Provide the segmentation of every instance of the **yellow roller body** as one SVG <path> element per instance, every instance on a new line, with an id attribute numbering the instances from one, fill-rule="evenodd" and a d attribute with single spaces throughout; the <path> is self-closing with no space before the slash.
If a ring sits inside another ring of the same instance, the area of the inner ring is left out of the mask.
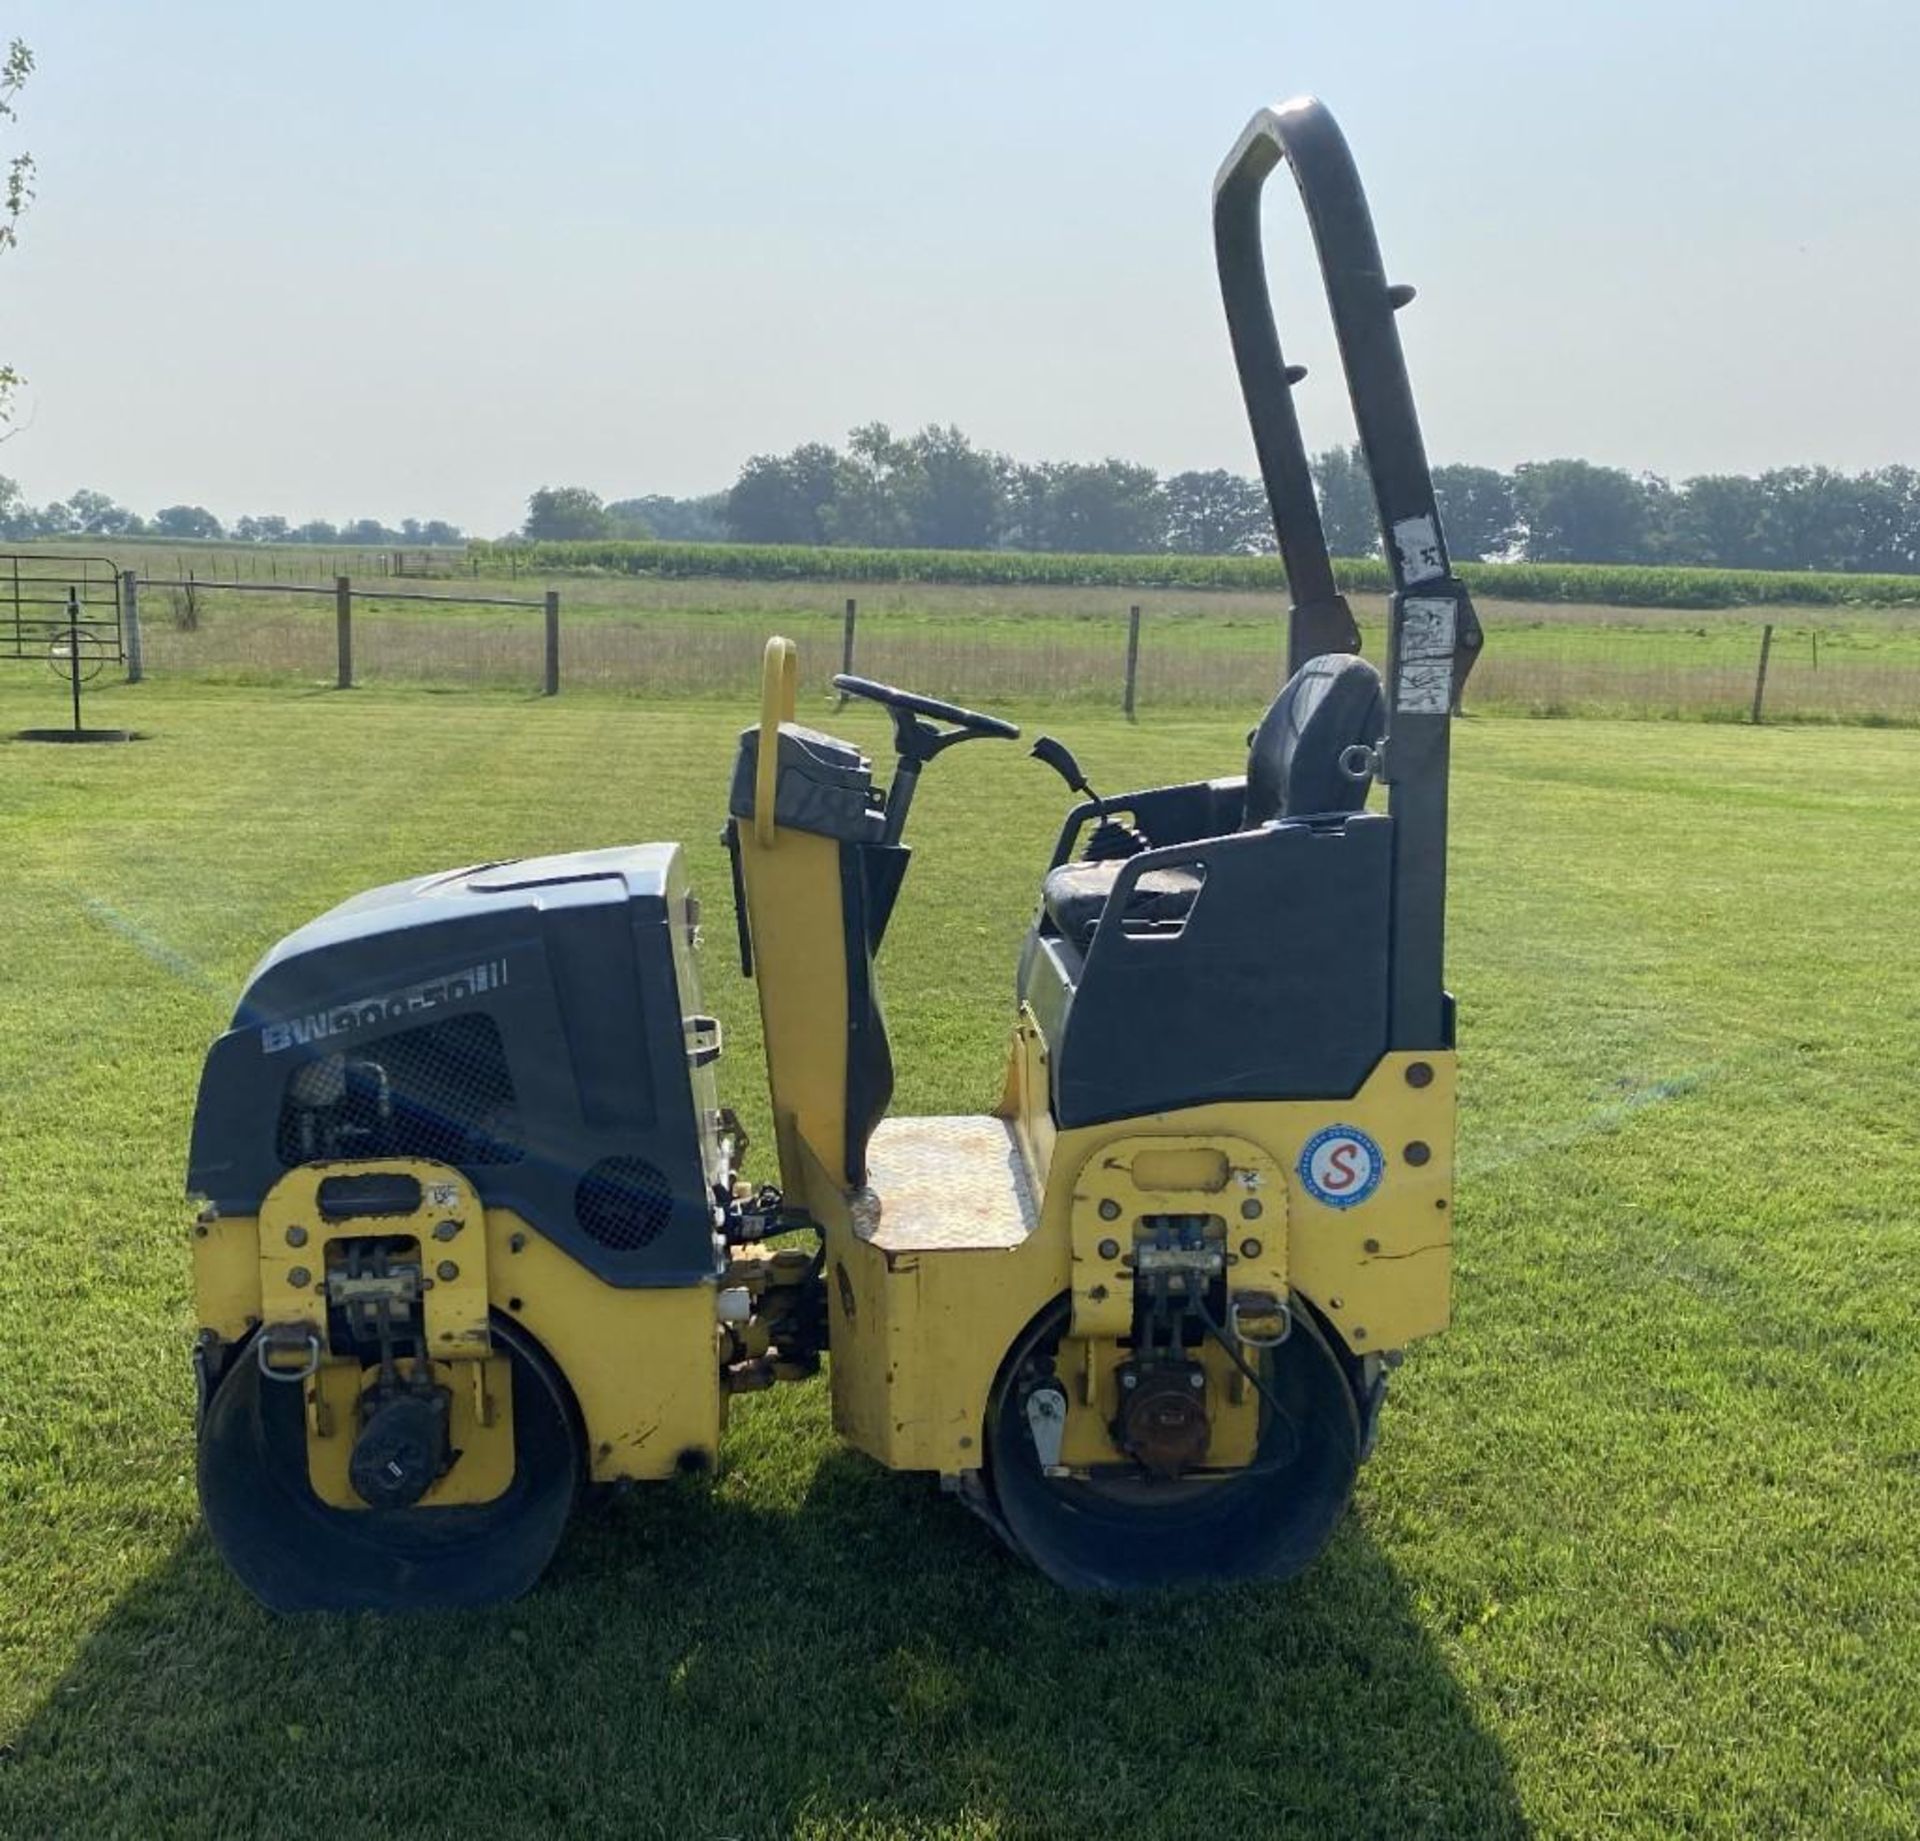
<path id="1" fill-rule="evenodd" d="M 853 1443 L 891 1467 L 957 1473 L 980 1465 L 979 1433 L 1000 1363 L 1021 1330 L 1058 1296 L 1071 1296 L 1076 1316 L 1061 1362 L 1071 1399 L 1065 1461 L 1077 1464 L 1118 1459 L 1105 1428 L 1114 1415 L 1113 1375 L 1131 1320 L 1130 1283 L 1120 1257 L 1102 1257 L 1102 1242 L 1131 1249 L 1130 1224 L 1144 1212 L 1218 1215 L 1227 1229 L 1229 1292 L 1289 1291 L 1312 1304 L 1353 1357 L 1395 1350 L 1446 1327 L 1449 1306 L 1454 1077 L 1452 1054 L 1388 1054 L 1356 1095 L 1339 1101 L 1218 1103 L 1056 1133 L 1046 1112 L 1043 1045 L 1029 1020 L 1015 1034 L 1002 1118 L 990 1122 L 1004 1129 L 1018 1167 L 1009 1172 L 1007 1206 L 966 1243 L 966 1208 L 953 1207 L 963 1226 L 889 1218 L 889 1132 L 950 1122 L 895 1120 L 875 1138 L 872 1191 L 836 1189 L 821 1158 L 811 1159 L 810 1195 L 838 1197 L 826 1226 L 836 1427 Z M 1313 1197 L 1298 1167 L 1314 1136 L 1339 1125 L 1368 1134 L 1385 1154 L 1377 1189 L 1356 1207 L 1338 1208 Z M 1257 1407 L 1217 1348 L 1204 1350 L 1217 1463 L 1232 1464 L 1250 1450 Z M 981 1181 L 1000 1175 L 981 1151 L 971 1161 Z"/>
<path id="2" fill-rule="evenodd" d="M 490 1314 L 498 1312 L 527 1331 L 560 1368 L 579 1416 L 588 1474 L 593 1480 L 656 1479 L 715 1462 L 724 1418 L 715 1285 L 625 1289 L 604 1283 L 512 1211 L 482 1208 L 467 1181 L 446 1165 L 400 1159 L 308 1165 L 290 1172 L 267 1194 L 259 1217 L 204 1217 L 193 1229 L 195 1299 L 201 1328 L 223 1343 L 237 1343 L 257 1329 L 276 1330 L 291 1348 L 297 1331 L 318 1338 L 316 1371 L 302 1379 L 307 1409 L 309 1478 L 320 1499 L 343 1509 L 364 1507 L 347 1482 L 347 1461 L 357 1426 L 356 1404 L 367 1374 L 357 1358 L 333 1355 L 318 1284 L 330 1243 L 375 1234 L 417 1242 L 434 1281 L 423 1302 L 437 1380 L 450 1388 L 450 1444 L 463 1455 L 422 1499 L 421 1508 L 491 1500 L 514 1472 L 511 1394 L 486 1332 Z M 424 1202 L 418 1214 L 325 1221 L 316 1200 L 320 1182 L 340 1175 L 414 1177 Z"/>

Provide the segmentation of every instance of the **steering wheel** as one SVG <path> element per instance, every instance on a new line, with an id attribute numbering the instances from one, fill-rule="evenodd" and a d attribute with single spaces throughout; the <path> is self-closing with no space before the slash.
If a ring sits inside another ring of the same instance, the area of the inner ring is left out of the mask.
<path id="1" fill-rule="evenodd" d="M 898 845 L 922 766 L 937 754 L 958 742 L 976 738 L 1018 739 L 1020 732 L 1016 724 L 957 705 L 850 674 L 836 674 L 831 683 L 844 694 L 863 698 L 885 707 L 892 720 L 899 765 L 885 798 L 885 819 L 881 843 Z M 935 721 L 952 725 L 943 730 L 933 726 Z"/>
<path id="2" fill-rule="evenodd" d="M 875 702 L 886 709 L 893 720 L 897 750 L 904 761 L 922 764 L 946 747 L 973 737 L 1017 739 L 1021 732 L 1015 724 L 958 705 L 843 672 L 832 679 L 833 686 L 842 693 Z M 953 725 L 946 733 L 932 728 L 924 718 Z"/>

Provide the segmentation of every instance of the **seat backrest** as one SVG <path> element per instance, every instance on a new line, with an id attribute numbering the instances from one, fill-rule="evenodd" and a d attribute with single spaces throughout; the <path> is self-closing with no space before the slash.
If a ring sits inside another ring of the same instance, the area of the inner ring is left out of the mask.
<path id="1" fill-rule="evenodd" d="M 1250 739 L 1244 823 L 1248 829 L 1282 818 L 1357 812 L 1364 806 L 1373 776 L 1351 777 L 1340 767 L 1342 752 L 1360 743 L 1372 747 L 1385 730 L 1385 708 L 1380 675 L 1371 663 L 1355 655 L 1332 653 L 1310 659 L 1286 682 Z"/>

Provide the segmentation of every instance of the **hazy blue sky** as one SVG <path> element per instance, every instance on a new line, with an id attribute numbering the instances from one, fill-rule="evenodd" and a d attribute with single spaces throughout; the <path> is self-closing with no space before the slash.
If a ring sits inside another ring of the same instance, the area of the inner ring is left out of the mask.
<path id="1" fill-rule="evenodd" d="M 1920 0 L 1317 0 L 1312 4 L 592 4 L 327 0 L 0 0 L 0 32 L 26 35 L 40 58 L 17 141 L 39 157 L 41 194 L 18 251 L 0 261 L 0 351 L 29 375 L 23 430 L 0 449 L 0 467 L 38 501 L 92 485 L 146 510 L 184 497 L 223 514 L 446 516 L 487 534 L 508 528 L 537 484 L 584 482 L 612 497 L 723 486 L 746 453 L 841 435 L 855 421 L 951 421 L 1018 456 L 1136 457 L 1162 468 L 1251 465 L 1211 274 L 1207 206 L 1212 171 L 1253 107 L 1311 89 L 1339 112 L 1370 187 L 1390 268 L 1421 291 L 1402 323 L 1433 455 L 1501 464 L 1568 452 L 1662 473 L 1919 459 Z M 1280 264 L 1283 331 L 1314 372 L 1302 405 L 1316 445 L 1349 427 L 1298 259 Z M 1274 236 L 1294 250 L 1292 200 L 1276 186 Z"/>

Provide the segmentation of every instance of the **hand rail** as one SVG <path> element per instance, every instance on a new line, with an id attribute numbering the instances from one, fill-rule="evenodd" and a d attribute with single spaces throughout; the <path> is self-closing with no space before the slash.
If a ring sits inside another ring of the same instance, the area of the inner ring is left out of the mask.
<path id="1" fill-rule="evenodd" d="M 775 843 L 780 724 L 795 717 L 797 690 L 797 649 L 793 641 L 777 635 L 768 639 L 763 654 L 760 724 L 756 751 L 754 809 L 754 841 L 763 848 Z"/>

